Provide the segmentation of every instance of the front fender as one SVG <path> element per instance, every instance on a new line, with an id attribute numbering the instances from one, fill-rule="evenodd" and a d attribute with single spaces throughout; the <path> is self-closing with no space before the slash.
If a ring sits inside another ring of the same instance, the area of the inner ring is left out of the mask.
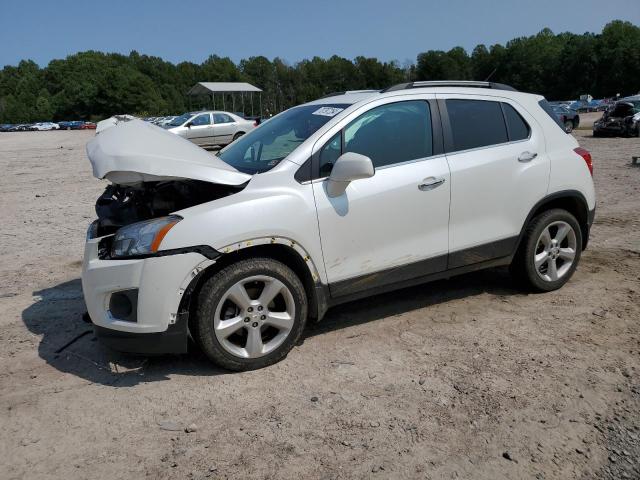
<path id="1" fill-rule="evenodd" d="M 223 253 L 267 243 L 280 243 L 288 245 L 296 249 L 312 268 L 312 274 L 326 284 L 326 276 L 320 244 L 316 210 L 311 184 L 300 185 L 291 177 L 284 177 L 283 172 L 275 172 L 274 177 L 281 177 L 276 180 L 265 174 L 255 175 L 244 190 L 239 193 L 177 212 L 183 219 L 167 235 L 162 242 L 161 249 L 177 248 L 192 245 L 208 245 Z M 286 184 L 282 186 L 276 184 L 280 182 Z"/>

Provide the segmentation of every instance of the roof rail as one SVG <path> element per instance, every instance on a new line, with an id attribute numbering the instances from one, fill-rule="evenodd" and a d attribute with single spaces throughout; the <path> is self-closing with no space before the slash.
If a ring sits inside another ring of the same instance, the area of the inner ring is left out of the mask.
<path id="1" fill-rule="evenodd" d="M 453 87 L 476 88 L 484 88 L 502 90 L 517 91 L 516 89 L 508 85 L 493 82 L 481 81 L 470 81 L 462 80 L 458 81 L 442 80 L 436 81 L 420 81 L 397 84 L 381 90 L 381 93 L 415 88 L 436 87 Z"/>
<path id="2" fill-rule="evenodd" d="M 329 93 L 319 98 L 326 98 L 334 96 L 338 96 L 347 94 L 366 93 L 376 93 L 380 92 L 380 90 L 376 90 L 371 89 L 367 90 L 358 90 L 342 91 Z"/>

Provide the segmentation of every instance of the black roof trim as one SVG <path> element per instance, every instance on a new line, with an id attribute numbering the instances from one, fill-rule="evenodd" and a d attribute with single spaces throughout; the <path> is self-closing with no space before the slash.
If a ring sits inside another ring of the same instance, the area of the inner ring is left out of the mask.
<path id="1" fill-rule="evenodd" d="M 417 88 L 438 87 L 452 87 L 475 88 L 483 88 L 499 90 L 517 91 L 516 89 L 508 85 L 499 83 L 482 81 L 461 81 L 439 80 L 437 81 L 420 81 L 397 84 L 381 90 L 381 93 Z"/>
<path id="2" fill-rule="evenodd" d="M 321 97 L 319 99 L 349 94 L 362 93 L 373 93 L 380 92 L 380 90 L 368 89 L 370 90 L 364 89 L 366 90 L 355 90 L 341 91 L 329 93 Z"/>

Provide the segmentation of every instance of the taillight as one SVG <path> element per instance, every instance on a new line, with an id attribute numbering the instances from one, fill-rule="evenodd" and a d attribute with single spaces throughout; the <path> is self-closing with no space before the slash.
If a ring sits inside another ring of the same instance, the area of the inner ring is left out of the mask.
<path id="1" fill-rule="evenodd" d="M 592 157 L 589 151 L 581 147 L 578 147 L 574 149 L 574 151 L 583 158 L 589 170 L 591 175 L 593 176 L 593 164 Z"/>

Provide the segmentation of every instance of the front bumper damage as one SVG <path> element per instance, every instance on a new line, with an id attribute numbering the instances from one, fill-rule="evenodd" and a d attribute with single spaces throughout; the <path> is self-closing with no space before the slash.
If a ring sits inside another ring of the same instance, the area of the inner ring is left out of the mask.
<path id="1" fill-rule="evenodd" d="M 121 260 L 101 259 L 99 253 L 100 238 L 87 240 L 82 271 L 82 287 L 87 308 L 97 337 L 106 345 L 120 351 L 143 354 L 183 353 L 187 350 L 188 328 L 188 309 L 184 305 L 198 274 L 215 261 L 199 252 L 189 251 L 154 257 Z"/>

